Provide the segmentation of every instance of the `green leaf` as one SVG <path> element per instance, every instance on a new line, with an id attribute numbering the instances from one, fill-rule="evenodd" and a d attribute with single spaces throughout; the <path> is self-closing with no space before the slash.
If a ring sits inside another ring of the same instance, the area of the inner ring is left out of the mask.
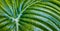
<path id="1" fill-rule="evenodd" d="M 0 31 L 60 31 L 60 1 L 58 0 L 0 0 Z"/>

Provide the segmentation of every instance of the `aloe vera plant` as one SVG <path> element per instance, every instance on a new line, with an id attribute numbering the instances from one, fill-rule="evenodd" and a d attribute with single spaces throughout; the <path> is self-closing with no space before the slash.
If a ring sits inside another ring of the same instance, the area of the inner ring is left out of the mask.
<path id="1" fill-rule="evenodd" d="M 58 0 L 0 0 L 0 31 L 60 31 L 60 1 Z"/>

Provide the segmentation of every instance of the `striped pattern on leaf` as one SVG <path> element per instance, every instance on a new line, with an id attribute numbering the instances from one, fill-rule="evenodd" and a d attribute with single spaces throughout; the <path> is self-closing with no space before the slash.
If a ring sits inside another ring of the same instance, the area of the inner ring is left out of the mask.
<path id="1" fill-rule="evenodd" d="M 0 31 L 60 31 L 60 1 L 58 0 L 0 0 Z"/>

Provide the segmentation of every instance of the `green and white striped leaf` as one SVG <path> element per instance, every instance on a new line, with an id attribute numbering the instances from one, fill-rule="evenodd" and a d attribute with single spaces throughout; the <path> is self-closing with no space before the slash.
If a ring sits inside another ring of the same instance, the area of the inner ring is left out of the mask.
<path id="1" fill-rule="evenodd" d="M 60 0 L 0 0 L 0 31 L 60 31 Z"/>

